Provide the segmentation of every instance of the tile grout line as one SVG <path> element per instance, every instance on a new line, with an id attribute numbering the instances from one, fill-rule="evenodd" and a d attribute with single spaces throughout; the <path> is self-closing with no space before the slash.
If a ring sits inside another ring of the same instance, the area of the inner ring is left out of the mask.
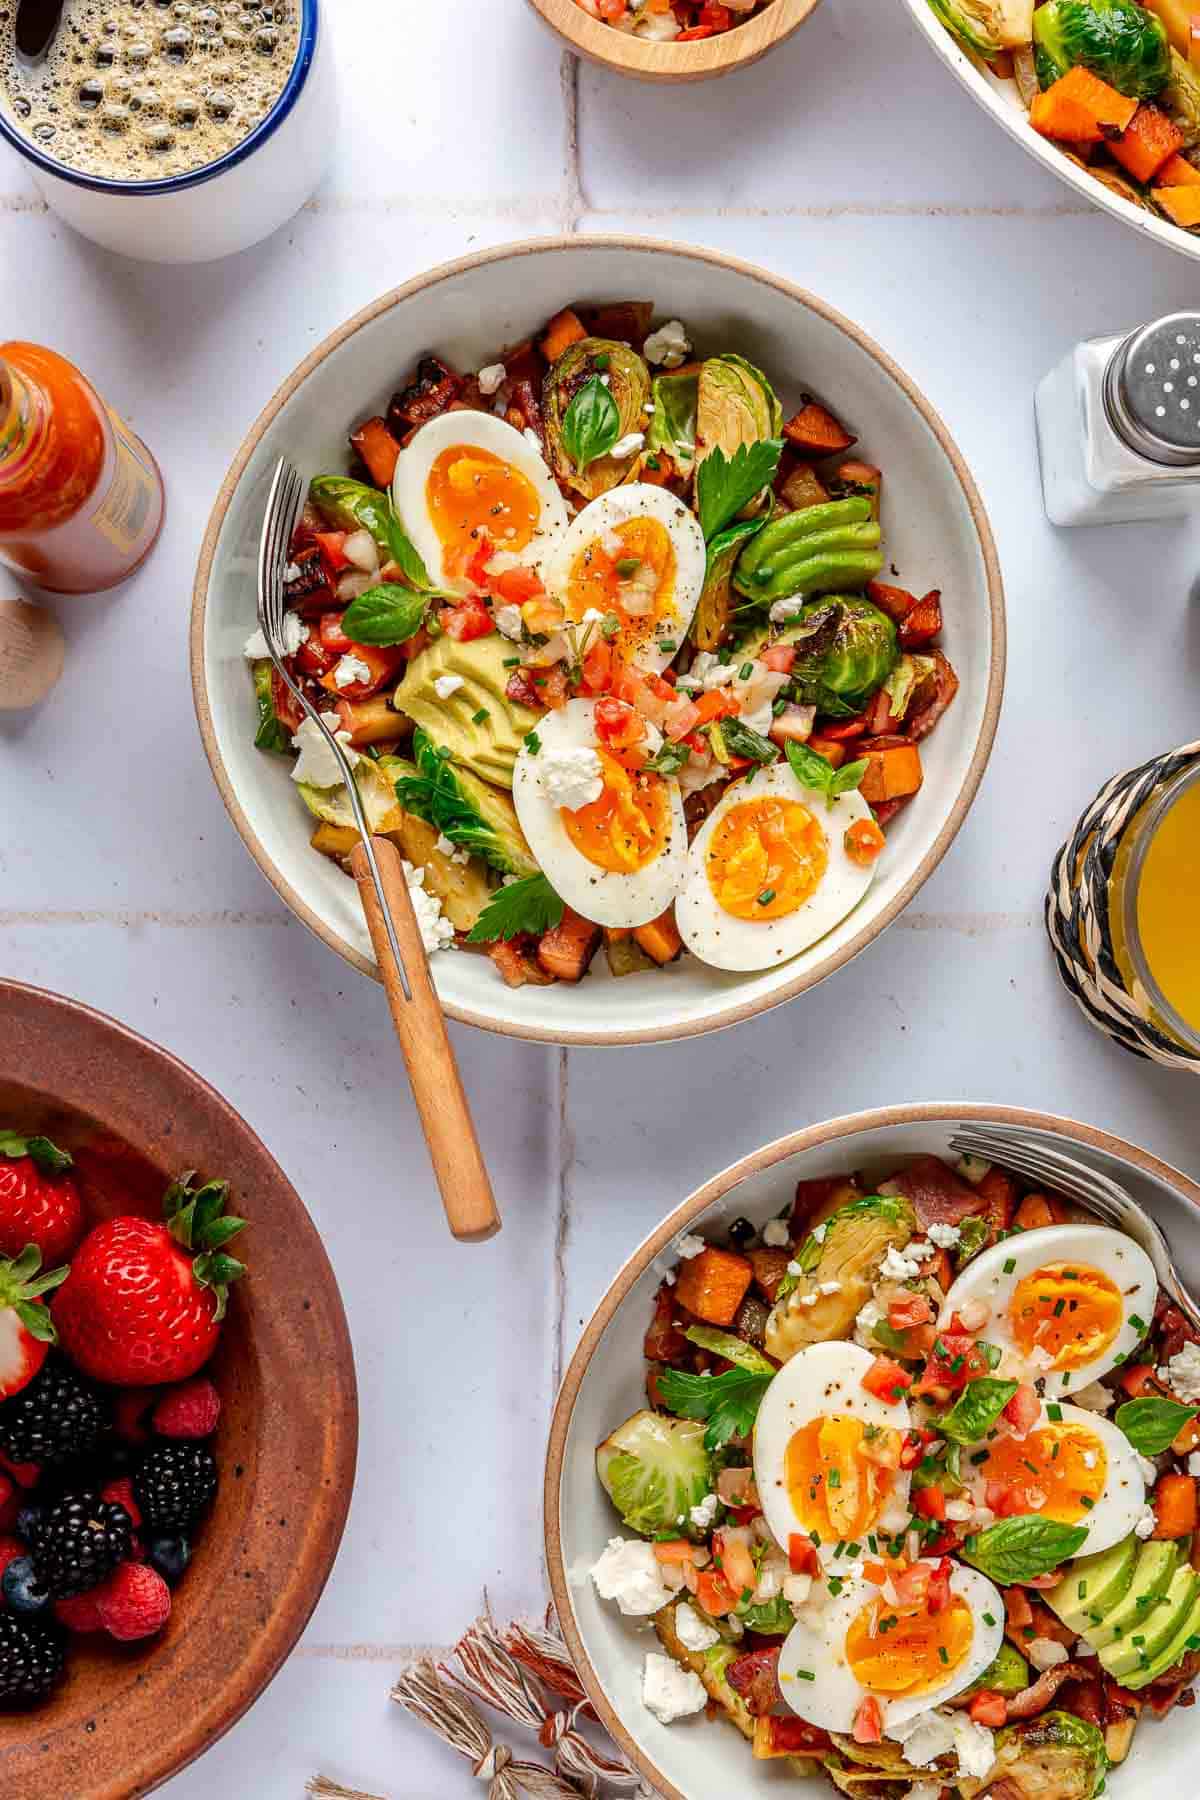
<path id="1" fill-rule="evenodd" d="M 300 1643 L 291 1654 L 292 1659 L 300 1660 L 373 1663 L 402 1661 L 407 1662 L 428 1659 L 436 1663 L 448 1659 L 453 1653 L 453 1645 L 365 1643 Z"/>
<path id="2" fill-rule="evenodd" d="M 581 178 L 579 133 L 580 121 L 579 88 L 580 58 L 565 49 L 560 59 L 560 87 L 564 116 L 564 188 L 562 222 L 564 231 L 570 235 L 578 232 L 582 218 L 587 209 Z"/>

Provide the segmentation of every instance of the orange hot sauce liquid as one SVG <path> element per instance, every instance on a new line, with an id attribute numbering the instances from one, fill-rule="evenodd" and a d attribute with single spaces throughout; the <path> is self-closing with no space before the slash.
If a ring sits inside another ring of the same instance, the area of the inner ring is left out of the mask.
<path id="1" fill-rule="evenodd" d="M 46 591 L 65 593 L 101 592 L 125 580 L 150 553 L 161 529 L 164 507 L 162 480 L 152 454 L 104 402 L 75 366 L 51 350 L 24 342 L 0 343 L 0 559 Z"/>

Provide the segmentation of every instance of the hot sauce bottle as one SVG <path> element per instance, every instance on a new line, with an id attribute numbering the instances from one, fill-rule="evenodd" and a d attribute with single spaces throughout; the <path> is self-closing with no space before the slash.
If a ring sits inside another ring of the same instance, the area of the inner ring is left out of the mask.
<path id="1" fill-rule="evenodd" d="M 163 485 L 156 461 L 141 441 L 105 403 L 76 367 L 55 352 L 33 343 L 0 342 L 0 558 L 41 588 L 56 593 L 98 592 L 124 581 L 150 553 L 161 529 L 164 507 Z"/>

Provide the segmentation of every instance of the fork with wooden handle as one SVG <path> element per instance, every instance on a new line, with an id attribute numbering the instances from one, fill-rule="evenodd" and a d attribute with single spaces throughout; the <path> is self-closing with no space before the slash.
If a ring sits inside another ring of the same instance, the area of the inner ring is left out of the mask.
<path id="1" fill-rule="evenodd" d="M 316 724 L 338 763 L 361 838 L 350 858 L 384 985 L 394 1028 L 406 1061 L 411 1086 L 452 1233 L 459 1240 L 482 1241 L 497 1233 L 501 1223 L 442 1011 L 430 974 L 428 962 L 400 854 L 389 840 L 371 833 L 347 753 L 284 666 L 284 570 L 293 531 L 303 502 L 304 485 L 295 468 L 281 458 L 272 481 L 260 547 L 258 579 L 258 619 L 274 667 L 307 718 Z"/>

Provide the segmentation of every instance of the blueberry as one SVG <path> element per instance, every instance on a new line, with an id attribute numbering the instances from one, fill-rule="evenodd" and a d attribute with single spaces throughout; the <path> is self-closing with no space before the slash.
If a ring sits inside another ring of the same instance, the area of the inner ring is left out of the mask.
<path id="1" fill-rule="evenodd" d="M 39 1613 L 48 1606 L 50 1598 L 49 1591 L 38 1583 L 32 1558 L 24 1557 L 15 1560 L 8 1564 L 0 1581 L 0 1590 L 7 1605 L 14 1614 L 28 1615 Z"/>
<path id="2" fill-rule="evenodd" d="M 17 1516 L 16 1527 L 17 1534 L 27 1543 L 31 1543 L 33 1534 L 45 1510 L 43 1506 L 36 1504 L 30 1504 L 20 1509 Z"/>
<path id="3" fill-rule="evenodd" d="M 164 1535 L 152 1539 L 148 1544 L 147 1561 L 172 1588 L 181 1580 L 189 1564 L 191 1556 L 190 1540 L 184 1535 Z"/>

